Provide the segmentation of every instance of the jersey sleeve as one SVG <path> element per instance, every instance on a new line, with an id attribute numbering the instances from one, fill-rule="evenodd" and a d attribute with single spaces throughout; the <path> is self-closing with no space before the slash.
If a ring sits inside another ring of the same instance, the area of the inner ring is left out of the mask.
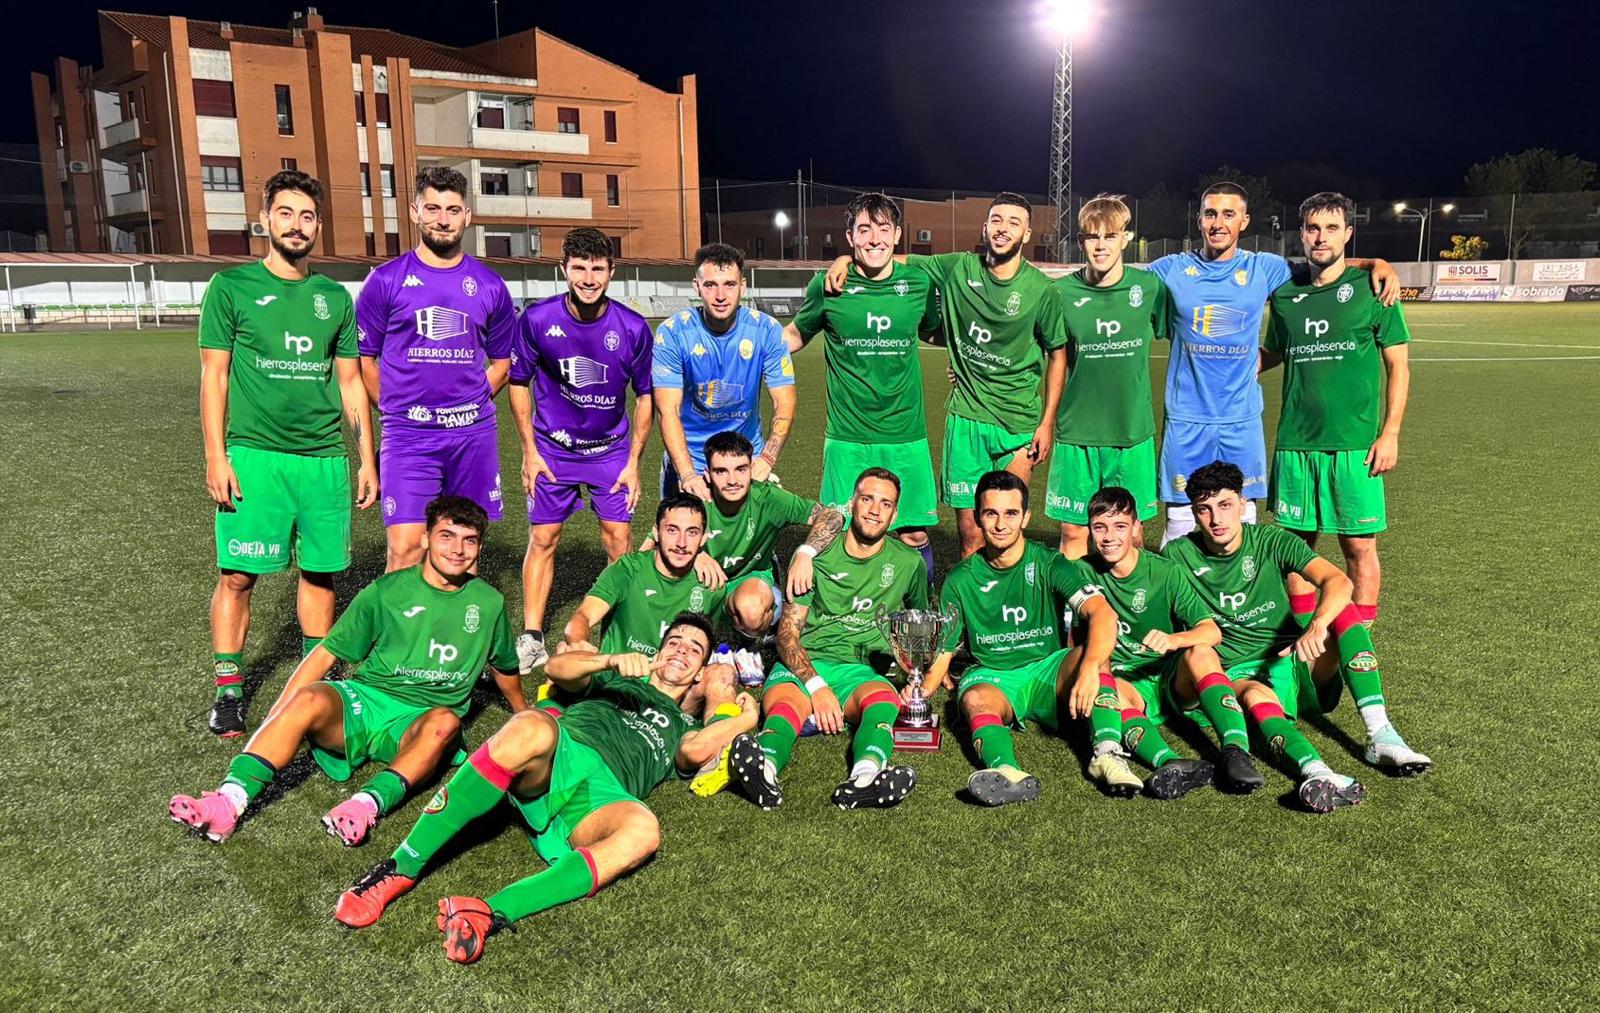
<path id="1" fill-rule="evenodd" d="M 763 314 L 761 319 L 763 331 L 763 379 L 769 390 L 775 388 L 793 386 L 795 381 L 793 363 L 782 335 L 782 329 L 776 320 Z"/>
<path id="2" fill-rule="evenodd" d="M 672 331 L 664 321 L 656 330 L 652 348 L 653 376 L 653 384 L 663 386 L 681 388 L 684 380 L 682 366 L 681 350 Z"/>
<path id="3" fill-rule="evenodd" d="M 1277 564 L 1279 571 L 1286 574 L 1292 572 L 1304 575 L 1305 571 L 1317 557 L 1317 553 L 1297 536 L 1282 528 L 1274 527 L 1261 527 L 1262 543 Z"/>
<path id="4" fill-rule="evenodd" d="M 596 597 L 615 607 L 629 591 L 632 579 L 628 562 L 629 556 L 625 555 L 612 563 L 601 572 L 587 594 Z"/>
<path id="5" fill-rule="evenodd" d="M 1172 603 L 1173 622 L 1181 624 L 1183 629 L 1192 629 L 1201 622 L 1214 618 L 1214 614 L 1189 581 L 1184 573 L 1176 568 L 1172 568 L 1167 577 Z"/>
<path id="6" fill-rule="evenodd" d="M 338 619 L 322 642 L 322 646 L 338 659 L 349 664 L 356 664 L 364 660 L 377 642 L 379 622 L 379 602 L 375 585 L 369 585 L 358 593 Z"/>
<path id="7" fill-rule="evenodd" d="M 1057 554 L 1051 558 L 1049 578 L 1053 592 L 1074 611 L 1078 610 L 1085 601 L 1101 594 L 1100 588 L 1092 582 L 1084 571 L 1065 558 Z"/>
<path id="8" fill-rule="evenodd" d="M 1167 278 L 1176 268 L 1180 258 L 1180 254 L 1166 254 L 1148 265 L 1147 269 L 1154 273 L 1165 283 Z"/>
<path id="9" fill-rule="evenodd" d="M 1046 286 L 1035 317 L 1035 339 L 1044 350 L 1051 351 L 1062 347 L 1067 343 L 1068 337 L 1065 319 L 1061 306 L 1061 299 L 1057 288 L 1053 283 Z"/>
<path id="10" fill-rule="evenodd" d="M 213 278 L 203 295 L 198 334 L 199 348 L 233 351 L 236 329 L 236 322 L 231 288 L 225 283 Z"/>
<path id="11" fill-rule="evenodd" d="M 907 256 L 907 265 L 920 269 L 929 275 L 936 285 L 946 284 L 954 268 L 964 254 L 959 252 L 932 255 L 922 255 L 912 254 Z"/>
<path id="12" fill-rule="evenodd" d="M 930 335 L 937 331 L 942 323 L 939 312 L 940 306 L 937 288 L 930 280 L 925 298 L 924 311 L 918 327 L 919 335 Z"/>
<path id="13" fill-rule="evenodd" d="M 1268 324 L 1263 341 L 1263 348 L 1267 351 L 1277 354 L 1283 354 L 1287 347 L 1287 339 L 1286 322 L 1276 298 L 1268 298 Z"/>
<path id="14" fill-rule="evenodd" d="M 1410 342 L 1411 337 L 1401 304 L 1397 301 L 1394 305 L 1385 307 L 1374 298 L 1374 334 L 1378 345 L 1383 348 Z"/>
<path id="15" fill-rule="evenodd" d="M 929 586 L 924 565 L 919 555 L 915 560 L 915 565 L 910 567 L 911 571 L 908 588 L 904 599 L 907 606 L 914 609 L 927 609 L 930 603 Z"/>
<path id="16" fill-rule="evenodd" d="M 356 299 L 356 315 L 359 353 L 363 356 L 378 357 L 382 352 L 387 329 L 390 305 L 383 276 L 375 272 L 368 276 Z"/>
<path id="17" fill-rule="evenodd" d="M 488 657 L 488 662 L 491 667 L 502 674 L 510 674 L 518 672 L 518 657 L 515 647 L 515 638 L 502 600 L 499 617 L 494 626 Z"/>
<path id="18" fill-rule="evenodd" d="M 818 273 L 807 284 L 799 313 L 793 318 L 793 323 L 803 336 L 808 338 L 822 331 L 826 321 L 824 301 L 824 274 Z"/>
<path id="19" fill-rule="evenodd" d="M 1255 255 L 1260 258 L 1262 277 L 1268 291 L 1272 291 L 1290 280 L 1292 276 L 1292 269 L 1288 261 L 1283 257 L 1273 253 L 1259 253 Z"/>
<path id="20" fill-rule="evenodd" d="M 778 525 L 786 526 L 808 522 L 818 502 L 808 499 L 768 482 L 769 492 L 768 497 L 769 501 L 768 508 Z"/>
<path id="21" fill-rule="evenodd" d="M 948 575 L 941 591 L 939 602 L 941 610 L 954 616 L 947 628 L 943 648 L 947 652 L 954 652 L 965 634 L 966 625 L 963 606 L 959 591 L 959 576 L 953 580 Z"/>
<path id="22" fill-rule="evenodd" d="M 518 317 L 515 325 L 508 382 L 523 386 L 530 384 L 533 376 L 536 357 L 532 327 L 532 310 L 530 306 Z"/>
<path id="23" fill-rule="evenodd" d="M 1171 340 L 1171 313 L 1172 307 L 1170 289 L 1157 275 L 1155 281 L 1155 291 L 1152 296 L 1151 305 L 1152 336 L 1157 340 Z"/>
<path id="24" fill-rule="evenodd" d="M 503 283 L 493 287 L 485 333 L 485 349 L 490 360 L 506 359 L 511 356 L 517 321 L 516 314 L 507 287 Z"/>
<path id="25" fill-rule="evenodd" d="M 652 337 L 647 323 L 639 319 L 634 325 L 635 352 L 629 367 L 629 380 L 635 395 L 644 395 L 653 392 L 652 367 Z"/>
<path id="26" fill-rule="evenodd" d="M 343 313 L 334 343 L 335 358 L 355 358 L 359 356 L 358 338 L 354 302 L 341 285 L 338 290 L 343 296 Z"/>

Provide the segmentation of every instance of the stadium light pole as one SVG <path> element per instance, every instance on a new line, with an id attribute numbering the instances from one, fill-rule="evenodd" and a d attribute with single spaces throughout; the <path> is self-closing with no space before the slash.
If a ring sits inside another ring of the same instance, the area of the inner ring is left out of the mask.
<path id="1" fill-rule="evenodd" d="M 779 232 L 779 241 L 780 261 L 785 260 L 785 254 L 783 234 L 785 229 L 789 226 L 790 220 L 786 213 L 780 210 L 776 214 L 774 218 L 774 223 Z"/>
<path id="2" fill-rule="evenodd" d="M 1417 259 L 1418 263 L 1423 260 L 1425 230 L 1433 214 L 1441 212 L 1447 214 L 1454 210 L 1455 205 L 1449 202 L 1436 210 L 1432 205 L 1432 199 L 1430 198 L 1426 209 L 1411 208 L 1404 202 L 1398 202 L 1393 206 L 1397 219 L 1404 220 L 1409 217 L 1415 217 L 1419 224 Z"/>
<path id="3" fill-rule="evenodd" d="M 1048 198 L 1056 209 L 1055 238 L 1055 253 L 1057 262 L 1067 262 L 1076 222 L 1072 200 L 1072 42 L 1087 32 L 1094 13 L 1093 0 L 1044 0 L 1044 19 L 1050 33 L 1059 42 L 1055 69 Z"/>

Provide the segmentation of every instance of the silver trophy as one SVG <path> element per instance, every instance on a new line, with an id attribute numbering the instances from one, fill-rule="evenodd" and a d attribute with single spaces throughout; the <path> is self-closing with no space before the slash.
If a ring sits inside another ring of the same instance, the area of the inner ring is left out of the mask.
<path id="1" fill-rule="evenodd" d="M 902 711 L 899 723 L 909 728 L 924 729 L 936 725 L 929 702 L 922 690 L 923 672 L 944 651 L 945 631 L 955 617 L 955 613 L 916 609 L 893 611 L 880 607 L 875 617 L 876 623 L 890 645 L 896 662 L 905 675 L 913 692 Z"/>

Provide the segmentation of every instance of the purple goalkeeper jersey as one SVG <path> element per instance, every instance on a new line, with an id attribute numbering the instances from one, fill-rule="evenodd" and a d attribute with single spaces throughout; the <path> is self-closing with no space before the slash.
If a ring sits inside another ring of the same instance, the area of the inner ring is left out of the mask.
<path id="1" fill-rule="evenodd" d="M 375 269 L 363 285 L 356 303 L 359 352 L 378 360 L 380 373 L 380 414 L 386 431 L 433 433 L 494 424 L 493 402 L 485 370 L 489 360 L 510 358 L 514 337 L 515 313 L 507 288 L 499 276 L 468 254 L 450 269 L 429 268 L 411 251 Z"/>
<path id="2" fill-rule="evenodd" d="M 540 454 L 579 460 L 599 456 L 621 446 L 629 436 L 626 390 L 630 384 L 637 396 L 651 393 L 652 333 L 644 317 L 610 298 L 600 316 L 591 323 L 580 322 L 568 308 L 566 294 L 546 298 L 526 308 L 519 319 L 512 355 L 511 382 L 530 386 L 535 405 L 534 432 Z"/>

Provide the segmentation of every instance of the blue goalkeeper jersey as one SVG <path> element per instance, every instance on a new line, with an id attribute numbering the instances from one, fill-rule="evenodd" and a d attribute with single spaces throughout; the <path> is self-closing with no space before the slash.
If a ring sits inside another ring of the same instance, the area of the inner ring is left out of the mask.
<path id="1" fill-rule="evenodd" d="M 1290 279 L 1289 262 L 1275 254 L 1237 250 L 1229 260 L 1208 261 L 1197 252 L 1166 255 L 1149 266 L 1168 288 L 1172 315 L 1169 330 L 1172 346 L 1166 381 L 1165 410 L 1167 418 L 1194 423 L 1234 423 L 1258 419 L 1263 411 L 1262 391 L 1257 379 L 1260 331 L 1266 302 L 1271 292 Z"/>
<path id="2" fill-rule="evenodd" d="M 738 307 L 734 324 L 727 332 L 716 336 L 706 329 L 700 309 L 685 309 L 661 322 L 656 331 L 653 349 L 653 387 L 680 387 L 684 393 L 680 417 L 695 470 L 705 469 L 704 444 L 711 435 L 733 429 L 749 439 L 758 455 L 764 447 L 758 401 L 763 383 L 770 389 L 794 385 L 794 368 L 778 321 L 752 307 Z"/>

